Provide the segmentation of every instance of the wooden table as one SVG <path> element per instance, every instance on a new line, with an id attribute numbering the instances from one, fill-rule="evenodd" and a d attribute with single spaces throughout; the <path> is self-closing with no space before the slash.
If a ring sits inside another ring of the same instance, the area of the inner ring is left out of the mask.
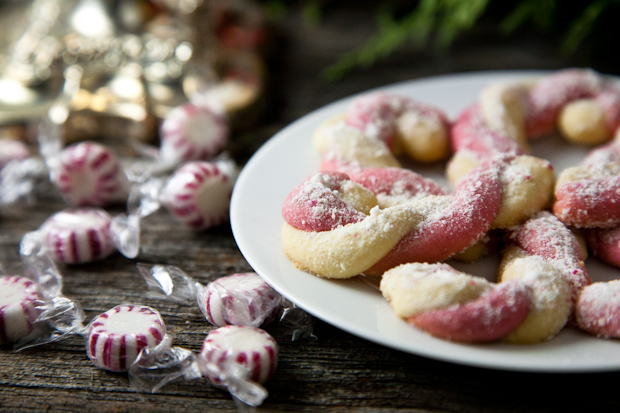
<path id="1" fill-rule="evenodd" d="M 270 395 L 258 411 L 344 411 L 384 412 L 401 411 L 434 412 L 438 411 L 483 412 L 619 411 L 620 403 L 616 388 L 617 373 L 583 374 L 536 374 L 489 370 L 441 362 L 387 348 L 346 333 L 315 318 L 313 331 L 318 339 L 287 340 L 281 327 L 274 325 L 266 328 L 281 343 L 279 365 L 274 378 L 265 385 Z M 251 129 L 237 133 L 231 150 L 241 165 L 268 138 L 294 120 L 329 102 L 374 87 L 400 81 L 436 75 L 483 70 L 526 69 L 556 69 L 583 63 L 558 57 L 556 40 L 533 34 L 526 34 L 509 39 L 493 36 L 484 25 L 458 42 L 449 53 L 403 49 L 372 68 L 358 70 L 340 82 L 328 84 L 319 77 L 320 70 L 334 62 L 337 56 L 370 36 L 374 26 L 373 9 L 356 8 L 345 3 L 330 4 L 320 25 L 311 25 L 301 17 L 301 11 L 294 8 L 279 26 L 282 42 L 272 63 L 271 105 L 259 124 Z M 205 381 L 176 381 L 165 386 L 156 394 L 138 393 L 129 386 L 127 375 L 111 373 L 94 368 L 85 354 L 83 338 L 75 335 L 63 341 L 16 353 L 6 346 L 0 348 L 0 411 L 127 411 L 166 412 L 237 411 L 236 406 L 227 392 L 214 388 Z M 101 262 L 63 268 L 65 296 L 81 301 L 88 319 L 121 303 L 140 303 L 154 306 L 160 310 L 177 345 L 197 352 L 207 332 L 212 328 L 195 308 L 145 298 L 146 288 L 136 269 L 137 262 L 178 266 L 202 283 L 227 274 L 252 270 L 239 251 L 228 224 L 199 234 L 180 229 L 164 211 L 146 219 L 140 256 L 134 261 L 117 254 Z M 2 210 L 0 224 L 0 262 L 7 273 L 22 271 L 17 247 L 25 232 L 35 230 L 52 213 L 66 207 L 54 194 L 45 194 L 36 204 L 13 206 Z"/>

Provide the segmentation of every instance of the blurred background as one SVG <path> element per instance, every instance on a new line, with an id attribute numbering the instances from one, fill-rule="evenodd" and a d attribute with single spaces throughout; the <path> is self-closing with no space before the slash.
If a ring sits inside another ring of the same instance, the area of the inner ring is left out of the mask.
<path id="1" fill-rule="evenodd" d="M 620 74 L 619 58 L 612 48 L 619 35 L 615 26 L 620 14 L 620 1 L 562 2 L 558 0 L 462 0 L 381 1 L 347 0 L 5 0 L 0 2 L 0 134 L 26 140 L 42 117 L 62 126 L 64 142 L 87 139 L 157 141 L 158 126 L 170 109 L 199 97 L 217 103 L 228 115 L 235 134 L 229 150 L 243 163 L 265 140 L 292 121 L 325 104 L 368 89 L 400 81 L 445 74 L 487 70 L 554 69 L 575 66 L 589 67 L 613 75 Z"/>

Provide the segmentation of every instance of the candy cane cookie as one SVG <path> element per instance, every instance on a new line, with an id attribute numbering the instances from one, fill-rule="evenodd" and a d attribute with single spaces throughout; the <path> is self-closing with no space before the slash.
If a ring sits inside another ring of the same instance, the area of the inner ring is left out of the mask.
<path id="1" fill-rule="evenodd" d="M 620 338 L 620 280 L 613 280 L 615 281 L 593 283 L 582 290 L 577 300 L 575 308 L 575 312 L 577 324 L 581 329 L 591 334 L 602 337 Z"/>
<path id="2" fill-rule="evenodd" d="M 126 201 L 129 191 L 129 182 L 115 153 L 105 146 L 94 142 L 81 142 L 67 147 L 60 152 L 58 171 L 52 174 L 53 180 L 67 203 L 78 206 L 103 206 Z"/>
<path id="3" fill-rule="evenodd" d="M 360 162 L 363 167 L 399 166 L 393 155 L 404 151 L 413 161 L 424 162 L 433 162 L 446 158 L 449 154 L 449 123 L 445 114 L 439 109 L 396 94 L 383 92 L 373 92 L 354 99 L 346 113 L 333 117 L 318 128 L 314 136 L 314 143 L 318 150 L 333 161 L 337 159 Z M 384 162 L 383 166 L 377 162 Z"/>
<path id="4" fill-rule="evenodd" d="M 90 324 L 86 341 L 87 355 L 94 365 L 103 369 L 115 372 L 127 371 L 129 367 L 136 359 L 141 350 L 145 348 L 152 348 L 161 342 L 166 333 L 166 327 L 159 313 L 154 309 L 146 306 L 128 305 L 119 305 L 96 317 Z"/>
<path id="5" fill-rule="evenodd" d="M 571 291 L 568 281 L 563 275 L 559 268 L 546 261 L 541 257 L 529 254 L 516 246 L 508 246 L 504 252 L 498 271 L 498 283 L 513 279 L 520 279 L 531 287 L 530 302 L 530 311 L 526 319 L 514 330 L 502 338 L 502 341 L 517 344 L 532 344 L 549 340 L 559 333 L 566 324 L 571 314 L 572 303 L 571 296 Z"/>
<path id="6" fill-rule="evenodd" d="M 37 307 L 43 298 L 38 285 L 33 281 L 27 278 L 19 276 L 2 276 L 0 279 L 0 344 L 12 343 L 30 334 L 34 329 L 35 323 L 40 312 Z"/>
<path id="7" fill-rule="evenodd" d="M 221 151 L 228 142 L 228 124 L 225 116 L 205 105 L 197 105 L 188 103 L 172 109 L 166 116 L 162 124 L 160 133 L 161 143 L 160 155 L 164 162 L 170 162 L 176 164 L 186 161 L 199 160 L 209 160 Z"/>
<path id="8" fill-rule="evenodd" d="M 386 270 L 404 262 L 420 261 L 433 262 L 445 259 L 476 243 L 486 234 L 494 220 L 500 205 L 501 193 L 499 178 L 501 166 L 499 162 L 481 166 L 464 181 L 453 196 L 428 196 L 420 200 L 382 209 L 378 208 L 376 198 L 372 192 L 358 184 L 354 183 L 341 174 L 317 174 L 309 178 L 293 190 L 286 199 L 282 209 L 285 222 L 282 233 L 285 252 L 295 265 L 309 272 L 326 277 L 347 278 L 362 272 L 370 274 L 381 274 Z"/>
<path id="9" fill-rule="evenodd" d="M 508 232 L 507 238 L 510 243 L 519 247 L 529 254 L 541 257 L 545 261 L 557 267 L 568 281 L 571 291 L 571 299 L 573 303 L 577 300 L 582 289 L 591 283 L 584 261 L 585 257 L 581 244 L 573 232 L 569 229 L 556 217 L 550 211 L 542 211 L 521 225 L 511 228 Z"/>
<path id="10" fill-rule="evenodd" d="M 546 76 L 515 82 L 501 82 L 490 84 L 481 92 L 479 101 L 464 110 L 454 123 L 451 132 L 451 142 L 455 153 L 448 165 L 447 176 L 454 187 L 458 180 L 482 160 L 497 153 L 518 154 L 528 153 L 527 139 L 532 139 L 552 132 L 557 128 L 569 141 L 591 145 L 603 143 L 611 139 L 620 124 L 620 92 L 611 80 L 590 70 L 569 69 Z"/>
<path id="11" fill-rule="evenodd" d="M 232 190 L 236 176 L 236 167 L 231 163 L 198 161 L 194 161 L 185 164 L 172 175 L 161 192 L 161 201 L 173 218 L 188 227 L 197 230 L 204 230 L 222 224 L 228 220 L 228 214 Z"/>
<path id="12" fill-rule="evenodd" d="M 555 202 L 553 206 L 553 212 L 559 219 L 567 225 L 583 228 L 608 228 L 617 226 L 620 222 L 620 206 L 618 206 L 620 183 L 618 176 L 620 172 L 620 144 L 617 138 L 612 142 L 592 150 L 579 165 L 565 169 L 559 176 L 555 188 Z"/>
<path id="13" fill-rule="evenodd" d="M 522 281 L 514 280 L 498 284 L 491 283 L 482 278 L 469 275 L 458 271 L 446 264 L 409 263 L 398 266 L 384 273 L 380 285 L 381 292 L 390 303 L 396 314 L 411 324 L 437 337 L 459 342 L 480 343 L 498 340 L 517 328 L 526 318 L 530 310 L 530 287 Z"/>
<path id="14" fill-rule="evenodd" d="M 75 264 L 86 263 L 102 259 L 112 254 L 115 249 L 110 228 L 111 218 L 109 214 L 100 208 L 79 208 L 57 212 L 47 219 L 39 230 L 41 242 L 44 250 L 49 252 L 57 262 L 68 264 Z"/>
<path id="15" fill-rule="evenodd" d="M 231 325 L 212 330 L 208 335 L 203 344 L 200 354 L 200 361 L 204 375 L 212 384 L 222 387 L 226 387 L 228 381 L 227 376 L 236 374 L 235 369 L 242 369 L 247 371 L 247 379 L 260 384 L 265 382 L 272 377 L 277 366 L 278 356 L 278 346 L 275 340 L 265 331 L 257 328 L 246 326 L 235 326 Z M 214 365 L 215 369 L 209 366 Z"/>

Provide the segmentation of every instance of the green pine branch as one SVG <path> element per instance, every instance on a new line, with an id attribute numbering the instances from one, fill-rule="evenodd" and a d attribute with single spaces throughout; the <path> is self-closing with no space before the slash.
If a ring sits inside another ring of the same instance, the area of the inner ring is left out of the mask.
<path id="1" fill-rule="evenodd" d="M 442 49 L 449 48 L 457 37 L 473 27 L 487 10 L 491 0 L 420 0 L 415 8 L 400 20 L 396 20 L 388 10 L 383 9 L 378 12 L 377 33 L 359 48 L 345 54 L 334 64 L 324 70 L 322 75 L 329 81 L 339 80 L 358 67 L 368 67 L 387 57 L 408 42 L 412 42 L 417 46 L 427 45 L 435 34 L 435 47 Z M 549 30 L 554 24 L 554 19 L 562 4 L 559 0 L 521 0 L 515 7 L 499 24 L 497 32 L 507 35 L 529 23 L 542 30 Z M 586 5 L 580 15 L 572 21 L 567 29 L 561 50 L 568 55 L 573 54 L 591 33 L 598 18 L 608 6 L 615 3 L 620 5 L 620 0 L 597 0 Z"/>

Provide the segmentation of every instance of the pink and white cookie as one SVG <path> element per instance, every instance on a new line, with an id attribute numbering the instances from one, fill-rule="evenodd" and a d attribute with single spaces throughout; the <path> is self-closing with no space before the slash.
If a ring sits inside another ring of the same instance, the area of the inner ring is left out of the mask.
<path id="1" fill-rule="evenodd" d="M 528 109 L 525 126 L 526 134 L 529 138 L 538 137 L 550 133 L 555 129 L 562 109 L 568 104 L 579 99 L 593 97 L 600 93 L 605 87 L 605 83 L 602 77 L 593 71 L 581 69 L 567 69 L 542 77 L 533 84 L 528 96 Z"/>
<path id="2" fill-rule="evenodd" d="M 110 255 L 114 250 L 113 238 L 110 230 L 111 216 L 102 209 L 94 208 L 83 208 L 63 211 L 56 213 L 47 219 L 39 230 L 41 239 L 44 249 L 50 253 L 58 263 L 75 264 L 86 263 L 102 259 Z"/>
<path id="3" fill-rule="evenodd" d="M 523 224 L 510 229 L 508 236 L 508 241 L 526 251 L 528 254 L 538 256 L 559 269 L 570 285 L 572 303 L 576 301 L 583 288 L 592 282 L 586 270 L 584 253 L 580 242 L 573 232 L 569 229 L 556 217 L 548 211 L 543 211 L 535 215 Z"/>
<path id="4" fill-rule="evenodd" d="M 390 303 L 396 314 L 411 324 L 435 336 L 453 341 L 474 343 L 498 340 L 517 328 L 526 318 L 530 309 L 530 289 L 525 283 L 518 281 L 511 281 L 495 285 L 482 278 L 469 275 L 458 271 L 446 264 L 409 263 L 401 265 L 384 273 L 380 286 L 381 292 Z"/>
<path id="5" fill-rule="evenodd" d="M 553 212 L 564 224 L 581 228 L 589 228 L 598 227 L 607 228 L 620 225 L 620 162 L 609 162 L 598 166 L 581 165 L 565 169 L 558 178 L 555 188 L 555 202 L 553 206 Z"/>
<path id="6" fill-rule="evenodd" d="M 230 199 L 236 176 L 236 167 L 231 163 L 218 163 L 202 161 L 194 161 L 186 164 L 176 171 L 167 182 L 161 193 L 161 202 L 175 219 L 187 227 L 197 230 L 204 230 L 227 222 L 229 213 Z"/>
<path id="7" fill-rule="evenodd" d="M 153 308 L 135 305 L 119 305 L 98 316 L 91 322 L 86 340 L 87 354 L 95 366 L 109 371 L 118 372 L 127 371 L 129 367 L 136 359 L 141 350 L 145 348 L 153 348 L 161 342 L 166 333 L 166 327 L 159 313 Z"/>
<path id="8" fill-rule="evenodd" d="M 166 162 L 177 163 L 194 160 L 208 160 L 220 152 L 227 143 L 229 131 L 227 121 L 223 115 L 204 105 L 197 105 L 188 103 L 175 108 L 168 113 L 162 124 L 160 134 L 161 143 L 160 156 Z"/>
<path id="9" fill-rule="evenodd" d="M 29 157 L 31 153 L 27 145 L 20 141 L 14 139 L 6 138 L 0 138 L 0 170 L 4 168 L 9 162 L 23 160 Z"/>
<path id="10" fill-rule="evenodd" d="M 240 368 L 247 372 L 247 379 L 260 384 L 265 382 L 272 377 L 277 366 L 279 348 L 276 341 L 265 331 L 257 328 L 246 326 L 235 326 L 231 325 L 212 330 L 204 341 L 200 354 L 201 363 L 204 376 L 214 385 L 226 388 L 227 376 L 234 373 Z M 240 380 L 244 377 L 235 377 Z"/>
<path id="11" fill-rule="evenodd" d="M 81 142 L 69 146 L 60 153 L 58 169 L 52 175 L 54 182 L 68 203 L 78 206 L 103 206 L 126 201 L 130 185 L 127 177 L 115 153 L 106 146 L 93 142 Z"/>
<path id="12" fill-rule="evenodd" d="M 424 162 L 433 162 L 446 158 L 450 152 L 448 122 L 446 115 L 439 109 L 407 97 L 385 92 L 376 92 L 363 95 L 353 101 L 346 115 L 346 124 L 360 130 L 366 135 L 384 142 L 397 154 L 401 148 L 412 160 Z"/>
<path id="13" fill-rule="evenodd" d="M 248 326 L 258 327 L 270 320 L 281 304 L 281 296 L 257 274 L 253 273 L 238 273 L 222 277 L 210 283 L 198 293 L 198 300 L 200 309 L 210 323 L 218 327 L 229 325 Z"/>
<path id="14" fill-rule="evenodd" d="M 605 262 L 620 268 L 620 225 L 612 228 L 595 228 L 586 230 L 586 236 L 587 246 L 593 254 Z"/>
<path id="15" fill-rule="evenodd" d="M 4 344 L 14 342 L 30 334 L 34 329 L 34 325 L 40 312 L 37 307 L 43 298 L 38 285 L 33 281 L 21 276 L 4 276 L 0 278 L 0 344 Z"/>
<path id="16" fill-rule="evenodd" d="M 607 337 L 620 338 L 620 279 L 608 282 L 596 282 L 584 288 L 579 297 L 576 303 L 575 310 L 576 320 L 579 327 L 583 330 L 591 334 L 602 337 Z"/>

